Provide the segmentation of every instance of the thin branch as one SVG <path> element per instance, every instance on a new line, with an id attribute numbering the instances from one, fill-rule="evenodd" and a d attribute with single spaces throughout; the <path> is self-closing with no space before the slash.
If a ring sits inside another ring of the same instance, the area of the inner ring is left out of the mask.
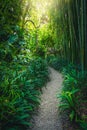
<path id="1" fill-rule="evenodd" d="M 41 25 L 36 26 L 34 22 L 31 20 L 26 20 L 24 24 L 28 23 L 26 22 L 31 22 L 35 28 L 39 28 L 40 26 Z"/>

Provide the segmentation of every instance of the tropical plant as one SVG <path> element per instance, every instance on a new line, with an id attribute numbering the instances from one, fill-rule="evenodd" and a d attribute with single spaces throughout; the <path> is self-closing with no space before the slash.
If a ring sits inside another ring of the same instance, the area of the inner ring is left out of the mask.
<path id="1" fill-rule="evenodd" d="M 78 110 L 77 112 L 78 108 L 78 104 L 79 104 L 77 96 L 76 98 L 76 93 L 79 92 L 79 89 L 74 89 L 70 91 L 63 91 L 61 95 L 60 95 L 56 97 L 61 98 L 61 101 L 64 102 L 60 104 L 59 107 L 61 109 L 64 111 L 67 110 L 69 110 L 70 114 L 69 112 L 69 117 L 71 121 L 75 120 L 76 121 L 79 115 L 78 114 Z"/>
<path id="2" fill-rule="evenodd" d="M 14 129 L 20 130 L 25 129 L 31 125 L 29 120 L 31 119 L 35 109 L 37 108 L 40 103 L 40 97 L 41 91 L 40 91 L 43 85 L 45 85 L 46 82 L 48 78 L 48 69 L 46 63 L 43 59 L 39 58 L 40 59 L 35 59 L 31 61 L 30 62 L 28 66 L 20 65 L 17 64 L 17 63 L 13 65 L 10 65 L 9 68 L 5 65 L 0 67 L 0 88 L 0 124 L 0 128 L 5 130 Z M 5 71 L 2 71 L 3 70 Z"/>
<path id="3" fill-rule="evenodd" d="M 56 58 L 54 55 L 52 56 L 47 57 L 48 64 L 55 69 L 61 72 L 62 72 L 63 68 L 67 66 L 67 64 L 68 64 L 66 60 L 58 56 Z"/>

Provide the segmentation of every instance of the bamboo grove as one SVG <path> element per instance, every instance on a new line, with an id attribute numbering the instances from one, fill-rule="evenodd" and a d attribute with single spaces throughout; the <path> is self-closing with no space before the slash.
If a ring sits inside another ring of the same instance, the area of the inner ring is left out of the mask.
<path id="1" fill-rule="evenodd" d="M 87 29 L 86 31 L 87 25 L 87 21 L 86 23 L 87 17 L 86 13 L 87 11 L 87 5 L 86 0 L 56 0 L 54 1 L 50 0 L 50 5 L 48 13 L 49 20 L 47 21 L 48 23 L 48 27 L 46 28 L 50 31 L 48 31 L 48 37 L 47 35 L 45 40 L 45 35 L 43 35 L 44 39 L 43 37 L 42 44 L 45 45 L 45 48 L 53 48 L 57 49 L 57 53 L 61 56 L 65 58 L 70 64 L 70 62 L 81 65 L 82 70 L 83 70 L 87 69 L 87 62 L 86 58 L 87 46 Z M 19 26 L 22 29 L 31 30 L 30 23 L 35 27 L 33 30 L 36 32 L 34 37 L 38 37 L 36 35 L 37 35 L 41 35 L 39 31 L 38 34 L 36 34 L 37 31 L 40 30 L 41 27 L 37 26 L 41 24 L 38 19 L 44 19 L 46 18 L 43 14 L 41 18 L 38 18 L 40 16 L 34 16 L 37 14 L 32 13 L 32 10 L 34 10 L 33 12 L 35 11 L 34 6 L 33 8 L 32 4 L 35 1 L 29 1 L 25 0 L 21 2 L 20 0 L 19 1 L 11 2 L 5 1 L 4 3 L 2 0 L 0 4 L 1 8 L 0 18 L 1 16 L 0 24 L 1 22 L 0 27 L 2 31 L 0 33 L 1 33 L 0 38 L 2 43 L 3 41 L 7 41 L 7 39 L 10 39 L 10 35 L 13 36 L 13 39 L 16 39 L 14 33 L 16 29 L 17 32 L 17 28 L 15 27 Z M 22 36 L 23 30 L 21 30 L 21 35 L 19 39 L 21 39 L 22 42 L 23 40 L 24 42 L 23 34 Z M 18 50 L 20 50 L 21 42 L 18 46 L 16 42 L 15 45 L 12 45 L 18 48 Z M 4 54 L 4 59 L 7 55 L 9 54 Z M 30 38 L 30 40 L 34 40 L 34 38 Z M 2 46 L 1 44 L 1 48 L 4 48 L 3 44 Z M 2 56 L 4 52 L 1 52 L 1 54 Z M 30 31 L 29 30 L 28 33 L 29 35 L 30 33 Z M 37 43 L 37 38 L 36 40 L 36 45 Z M 15 50 L 13 48 L 14 52 L 15 54 Z M 39 27 L 40 28 L 36 28 L 37 27 L 35 26 Z M 4 45 L 6 46 L 8 43 Z M 11 7 L 11 8 L 8 7 L 12 6 Z M 31 34 L 32 35 L 34 34 L 34 33 Z M 47 44 L 46 42 L 47 39 Z M 54 47 L 51 46 L 53 45 Z M 14 6 L 13 4 L 14 2 Z M 32 21 L 31 19 L 32 17 Z"/>
<path id="2" fill-rule="evenodd" d="M 57 97 L 61 99 L 60 108 L 60 109 L 66 113 L 71 121 L 73 122 L 77 122 L 75 123 L 78 124 L 79 128 L 73 123 L 73 129 L 75 130 L 79 129 L 84 130 L 86 130 L 87 128 L 87 118 L 85 118 L 82 116 L 87 114 L 86 113 L 87 107 L 86 109 L 87 103 L 87 82 L 86 84 L 87 78 L 87 57 L 86 59 L 87 51 L 87 4 L 86 0 L 57 0 L 54 2 L 53 0 L 52 4 L 51 13 L 50 11 L 51 20 L 50 24 L 51 24 L 52 33 L 56 38 L 57 40 L 55 49 L 57 50 L 57 54 L 61 57 L 56 60 L 55 60 L 51 63 L 52 67 L 56 68 L 55 69 L 63 72 L 64 78 L 63 87 L 62 92 L 60 96 Z M 71 127 L 68 127 L 64 126 L 64 129 L 72 129 Z M 62 59 L 68 62 L 67 63 L 63 63 L 65 62 L 61 60 Z M 69 110 L 69 113 L 66 112 L 66 110 Z M 68 125 L 66 121 L 65 120 L 65 124 Z M 64 117 L 64 112 L 63 115 Z M 83 109 L 84 107 L 84 111 Z"/>
<path id="3" fill-rule="evenodd" d="M 71 63 L 79 64 L 83 70 L 87 69 L 87 60 L 86 56 L 87 52 L 87 4 L 86 0 L 56 0 L 56 1 L 52 3 L 54 3 L 53 10 L 55 10 L 55 12 L 52 16 L 54 20 L 53 21 L 53 28 L 56 32 L 56 37 L 58 37 L 62 39 L 61 42 L 62 47 L 61 50 L 62 55 L 66 58 L 67 58 L 68 62 L 73 62 Z"/>
<path id="4" fill-rule="evenodd" d="M 75 90 L 72 97 L 76 102 L 76 106 L 72 105 L 76 108 L 74 109 L 76 113 L 74 114 L 73 118 L 77 117 L 77 109 L 78 99 L 76 100 L 76 94 L 77 98 L 81 93 L 80 99 L 82 99 L 85 103 L 80 104 L 83 108 L 83 106 L 86 102 L 87 97 L 87 73 L 83 70 L 87 70 L 87 60 L 86 56 L 87 52 L 87 1 L 85 0 L 0 0 L 0 130 L 25 130 L 30 127 L 30 120 L 32 119 L 32 115 L 37 108 L 40 103 L 40 96 L 43 85 L 48 81 L 49 77 L 48 64 L 53 63 L 54 67 L 61 71 L 66 66 L 65 73 L 66 77 L 64 83 L 65 81 L 65 88 L 67 89 L 64 94 L 67 94 L 67 90 L 72 96 L 72 90 L 78 88 L 80 91 Z M 73 65 L 79 66 L 80 66 L 80 73 L 77 69 L 73 70 Z M 55 59 L 58 58 L 58 61 L 56 65 Z M 70 63 L 74 64 L 68 67 Z M 70 105 L 70 110 L 72 107 Z M 85 129 L 87 130 L 87 125 Z"/>

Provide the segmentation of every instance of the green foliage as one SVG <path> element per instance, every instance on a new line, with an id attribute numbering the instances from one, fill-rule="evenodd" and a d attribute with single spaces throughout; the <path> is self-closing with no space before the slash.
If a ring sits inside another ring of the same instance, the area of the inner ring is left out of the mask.
<path id="1" fill-rule="evenodd" d="M 25 22 L 31 17 L 29 12 L 32 1 L 22 0 L 11 0 L 13 1 L 7 0 L 1 0 L 0 3 L 0 129 L 3 130 L 20 130 L 25 129 L 31 125 L 29 122 L 31 118 L 34 111 L 40 103 L 40 95 L 42 86 L 44 86 L 48 78 L 48 70 L 46 62 L 38 56 L 42 56 L 42 48 L 44 48 L 40 45 L 36 47 L 37 41 L 38 40 L 36 36 L 37 32 L 36 23 L 32 22 L 35 28 L 36 29 L 32 30 L 32 26 L 29 25 L 30 22 Z M 37 59 L 32 58 L 37 56 Z M 46 54 L 43 54 L 43 58 L 44 56 Z M 34 15 L 32 15 L 32 19 Z M 36 51 L 36 53 L 33 52 Z M 44 50 L 43 53 L 45 53 Z M 25 18 L 27 17 L 28 19 Z"/>
<path id="2" fill-rule="evenodd" d="M 48 79 L 48 71 L 46 63 L 43 59 L 51 54 L 61 56 L 57 58 L 51 57 L 47 57 L 49 64 L 57 70 L 62 71 L 63 69 L 64 79 L 64 88 L 61 97 L 65 102 L 60 106 L 64 109 L 70 109 L 70 119 L 73 120 L 77 118 L 79 114 L 78 111 L 78 102 L 82 107 L 81 103 L 83 102 L 79 99 L 85 100 L 87 97 L 87 72 L 82 70 L 87 69 L 86 51 L 87 53 L 86 22 L 86 0 L 68 0 L 70 1 L 62 0 L 57 0 L 53 1 L 53 0 L 48 1 L 40 0 L 35 1 L 31 0 L 30 1 L 26 0 L 1 0 L 0 3 L 0 122 L 0 129 L 5 130 L 19 130 L 26 129 L 30 125 L 29 121 L 33 112 L 40 102 L 39 96 L 41 92 L 40 91 L 42 87 Z M 85 124 L 81 115 L 78 121 L 84 130 L 87 128 L 86 122 Z M 71 65 L 67 67 L 67 63 L 71 62 L 76 64 L 80 63 L 80 67 L 76 67 Z M 48 11 L 48 7 L 50 7 L 50 11 Z M 76 91 L 79 89 L 79 92 Z M 44 58 L 42 59 L 38 57 Z M 67 61 L 63 59 L 67 59 Z M 36 59 L 33 58 L 36 57 Z"/>
<path id="3" fill-rule="evenodd" d="M 45 58 L 46 47 L 45 49 L 44 45 L 41 45 L 41 44 L 37 46 L 33 52 L 33 55 L 37 57 L 40 57 Z"/>
<path id="4" fill-rule="evenodd" d="M 13 26 L 17 25 L 21 22 L 20 19 L 21 21 L 22 8 L 22 4 L 20 0 L 16 1 L 12 0 L 13 1 L 7 0 L 9 1 L 5 0 L 6 1 L 1 0 L 0 3 L 0 30 L 1 28 L 0 33 L 0 39 L 1 41 L 5 41 L 9 38 L 8 37 L 10 33 L 11 35 Z"/>
<path id="5" fill-rule="evenodd" d="M 82 90 L 80 91 L 85 91 L 86 94 L 87 92 L 86 90 L 87 86 L 87 72 L 85 71 L 82 72 L 79 68 L 73 65 L 74 66 L 70 65 L 69 66 L 63 69 L 63 74 L 65 75 L 64 80 L 64 84 L 65 88 L 63 89 L 72 89 L 74 87 L 80 89 Z"/>
<path id="6" fill-rule="evenodd" d="M 69 63 L 78 64 L 80 63 L 81 64 L 81 68 L 82 70 L 86 70 L 87 68 L 87 61 L 86 57 L 87 51 L 87 37 L 86 39 L 87 32 L 86 27 L 87 21 L 86 12 L 87 4 L 86 0 L 56 0 L 51 2 L 52 6 L 50 10 L 51 23 L 51 27 L 55 35 L 54 38 L 55 36 L 56 41 L 55 46 L 56 44 L 59 50 L 60 48 L 61 55 L 65 57 L 68 61 Z"/>
<path id="7" fill-rule="evenodd" d="M 86 118 L 83 117 L 83 114 L 85 109 L 86 112 L 85 104 L 87 97 L 87 72 L 85 71 L 82 72 L 79 66 L 76 66 L 71 64 L 69 65 L 62 69 L 64 70 L 62 72 L 64 76 L 63 89 L 63 90 L 60 96 L 57 97 L 61 98 L 61 102 L 59 106 L 61 108 L 59 109 L 64 111 L 68 110 L 69 111 L 68 114 L 71 121 L 76 121 L 74 122 L 78 123 L 81 128 L 81 129 L 86 130 L 87 126 L 87 123 Z M 83 107 L 84 109 L 83 111 Z M 85 117 L 85 114 L 84 115 Z"/>
<path id="8" fill-rule="evenodd" d="M 53 67 L 55 69 L 59 71 L 62 71 L 64 67 L 66 67 L 68 63 L 66 63 L 68 62 L 61 57 L 57 57 L 51 56 L 47 58 L 49 65 Z"/>
<path id="9" fill-rule="evenodd" d="M 74 89 L 70 91 L 63 91 L 60 96 L 57 97 L 62 99 L 60 100 L 64 102 L 60 104 L 59 107 L 61 109 L 64 111 L 65 110 L 69 110 L 70 114 L 69 112 L 69 117 L 71 121 L 75 120 L 76 122 L 78 115 L 78 110 L 77 112 L 79 101 L 78 103 L 78 98 L 76 96 L 77 92 L 79 92 L 79 90 L 78 89 Z"/>
<path id="10" fill-rule="evenodd" d="M 17 0 L 11 0 L 13 1 L 7 0 L 1 0 L 0 3 L 0 57 L 1 61 L 5 61 L 9 63 L 9 62 L 11 63 L 14 59 L 18 59 L 19 61 L 19 57 L 22 57 L 22 54 L 24 58 L 23 48 L 26 48 L 27 44 L 25 39 L 26 33 L 26 31 L 28 36 L 29 32 L 28 32 L 22 27 L 23 17 L 25 8 L 25 4 L 27 0 L 21 0 L 23 1 Z M 30 0 L 29 3 L 31 2 Z M 29 48 L 28 49 L 29 51 Z"/>
<path id="11" fill-rule="evenodd" d="M 46 63 L 43 59 L 39 58 L 31 61 L 30 62 L 28 66 L 20 65 L 18 64 L 10 65 L 8 69 L 7 64 L 1 66 L 0 69 L 0 90 L 0 128 L 3 130 L 15 129 L 23 130 L 30 126 L 29 120 L 30 120 L 34 111 L 40 103 L 40 99 L 39 96 L 41 92 L 40 91 L 42 87 L 46 82 L 48 78 L 48 71 Z"/>
<path id="12" fill-rule="evenodd" d="M 81 129 L 86 130 L 87 130 L 87 123 L 85 121 L 81 120 L 80 119 L 79 123 L 81 127 Z"/>

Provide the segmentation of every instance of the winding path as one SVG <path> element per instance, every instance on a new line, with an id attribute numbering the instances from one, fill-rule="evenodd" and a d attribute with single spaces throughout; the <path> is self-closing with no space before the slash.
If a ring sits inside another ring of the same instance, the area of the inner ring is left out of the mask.
<path id="1" fill-rule="evenodd" d="M 44 86 L 43 90 L 43 94 L 41 96 L 41 104 L 39 109 L 37 113 L 38 113 L 38 114 L 34 116 L 34 122 L 35 120 L 34 127 L 31 129 L 34 130 L 62 130 L 62 127 L 60 118 L 58 114 L 58 104 L 59 102 L 56 96 L 56 95 L 60 93 L 61 91 L 62 81 L 63 83 L 62 75 L 53 69 L 52 68 L 48 68 L 50 69 L 50 81 L 47 83 L 46 88 Z"/>

